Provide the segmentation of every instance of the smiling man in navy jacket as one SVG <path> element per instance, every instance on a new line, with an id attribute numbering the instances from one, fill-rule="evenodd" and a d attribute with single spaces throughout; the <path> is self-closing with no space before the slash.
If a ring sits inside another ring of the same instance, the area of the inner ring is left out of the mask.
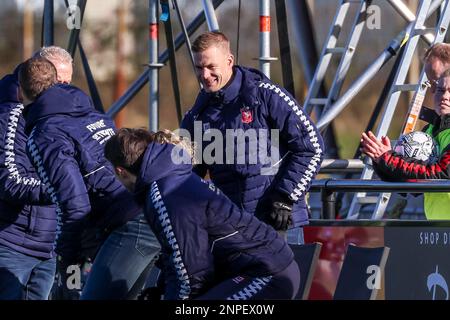
<path id="1" fill-rule="evenodd" d="M 311 119 L 303 112 L 302 108 L 287 91 L 271 82 L 266 76 L 257 70 L 234 65 L 234 58 L 230 51 L 230 43 L 226 36 L 219 32 L 208 32 L 199 36 L 194 42 L 192 47 L 197 75 L 203 86 L 192 109 L 186 114 L 181 125 L 195 140 L 203 161 L 194 170 L 203 178 L 208 170 L 212 181 L 239 207 L 256 215 L 282 233 L 289 228 L 302 226 L 308 223 L 308 213 L 305 197 L 323 159 L 323 141 Z M 222 144 L 216 144 L 215 152 L 213 161 L 206 159 L 211 148 L 205 141 L 210 139 L 198 139 L 199 134 L 204 137 L 216 131 L 222 136 Z M 265 157 L 266 151 L 270 151 L 272 155 Z M 186 134 L 180 130 L 181 136 Z"/>

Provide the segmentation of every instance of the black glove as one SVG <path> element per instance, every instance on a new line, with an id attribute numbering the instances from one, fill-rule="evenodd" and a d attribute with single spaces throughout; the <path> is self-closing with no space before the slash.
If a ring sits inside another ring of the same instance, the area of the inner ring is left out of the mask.
<path id="1" fill-rule="evenodd" d="M 292 212 L 293 202 L 286 196 L 284 196 L 277 194 L 271 197 L 271 210 L 267 217 L 267 223 L 271 225 L 275 230 L 280 231 L 286 231 L 292 223 Z"/>
<path id="2" fill-rule="evenodd" d="M 288 228 L 292 223 L 292 206 L 281 202 L 273 202 L 272 205 L 272 210 L 270 214 L 270 223 L 274 228 L 274 229 L 278 231 L 279 230 L 286 231 Z"/>

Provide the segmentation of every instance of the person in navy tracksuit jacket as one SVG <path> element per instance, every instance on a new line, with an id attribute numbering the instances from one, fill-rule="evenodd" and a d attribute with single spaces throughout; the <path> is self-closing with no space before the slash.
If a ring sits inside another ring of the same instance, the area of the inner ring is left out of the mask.
<path id="1" fill-rule="evenodd" d="M 159 244 L 148 226 L 144 221 L 142 208 L 115 176 L 113 168 L 104 156 L 104 145 L 115 133 L 115 126 L 110 118 L 94 109 L 91 99 L 81 90 L 71 85 L 57 83 L 55 69 L 51 63 L 43 58 L 37 57 L 24 62 L 19 73 L 20 84 L 25 95 L 33 102 L 26 107 L 26 130 L 30 133 L 28 141 L 28 152 L 41 179 L 47 186 L 47 190 L 56 206 L 58 224 L 56 246 L 56 251 L 65 261 L 78 262 L 82 248 L 82 235 L 88 228 L 95 227 L 109 237 L 103 243 L 96 256 L 81 298 L 88 299 L 121 299 L 128 298 L 140 276 L 153 262 L 159 251 Z"/>
<path id="2" fill-rule="evenodd" d="M 154 134 L 142 129 L 127 129 L 123 128 L 105 144 L 105 155 L 115 167 L 118 176 L 129 189 L 134 191 L 145 204 L 146 217 L 162 246 L 162 269 L 165 280 L 164 299 L 226 299 L 237 300 L 260 299 L 292 299 L 298 291 L 300 280 L 300 274 L 291 249 L 281 236 L 271 227 L 233 204 L 214 184 L 205 181 L 192 172 L 190 160 L 186 161 L 186 157 L 178 157 L 182 150 L 180 141 L 168 131 L 159 132 Z"/>
<path id="3" fill-rule="evenodd" d="M 237 206 L 258 216 L 279 230 L 285 230 L 289 227 L 298 227 L 308 223 L 308 213 L 305 196 L 320 167 L 324 152 L 323 142 L 320 134 L 311 120 L 291 94 L 284 89 L 270 81 L 266 76 L 257 70 L 235 65 L 229 42 L 225 35 L 219 32 L 208 32 L 199 36 L 192 46 L 197 74 L 203 86 L 194 105 L 184 118 L 181 125 L 186 132 L 180 131 L 180 135 L 188 136 L 196 142 L 203 160 L 194 169 L 202 178 L 209 171 L 210 178 Z M 211 134 L 216 145 L 212 159 L 206 159 L 211 153 Z M 219 134 L 223 137 L 220 145 L 216 141 Z"/>
<path id="4" fill-rule="evenodd" d="M 22 114 L 24 107 L 21 101 L 16 67 L 14 74 L 7 75 L 0 80 L 0 225 L 0 300 L 9 299 L 47 299 L 54 280 L 56 264 L 53 244 L 56 233 L 56 212 L 54 207 L 26 154 L 26 146 L 27 136 L 24 129 L 25 121 Z"/>

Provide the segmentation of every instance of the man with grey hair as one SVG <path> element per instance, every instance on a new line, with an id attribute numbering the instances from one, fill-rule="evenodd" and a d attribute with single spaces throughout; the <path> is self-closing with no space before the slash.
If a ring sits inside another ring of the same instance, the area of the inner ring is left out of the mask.
<path id="1" fill-rule="evenodd" d="M 72 82 L 73 68 L 73 59 L 69 52 L 62 48 L 57 46 L 44 46 L 32 56 L 35 58 L 40 56 L 52 63 L 57 72 L 57 82 L 65 84 L 69 84 Z M 65 287 L 66 281 L 70 273 L 65 272 L 74 267 L 71 265 L 61 265 L 61 261 L 58 259 L 58 266 L 57 270 L 59 279 L 58 284 L 64 284 L 61 286 L 57 286 L 54 294 L 54 298 L 69 299 L 76 299 L 81 295 L 81 290 L 75 289 L 70 290 Z M 86 255 L 92 258 L 93 254 L 101 243 L 98 243 L 98 240 L 94 239 L 95 235 L 95 230 L 87 230 L 84 234 L 83 242 L 86 246 Z M 87 268 L 89 268 L 90 261 L 85 261 L 88 265 Z M 84 286 L 85 280 L 83 277 L 82 282 Z"/>
<path id="2" fill-rule="evenodd" d="M 26 131 L 29 135 L 28 142 L 28 153 L 40 177 L 47 184 L 47 191 L 56 206 L 56 215 L 60 226 L 55 243 L 57 252 L 61 257 L 57 266 L 62 276 L 71 278 L 62 281 L 63 290 L 83 290 L 82 298 L 87 300 L 132 299 L 136 298 L 146 279 L 160 250 L 160 245 L 145 220 L 142 208 L 114 175 L 114 169 L 104 157 L 104 143 L 116 133 L 113 121 L 104 114 L 95 110 L 89 97 L 77 87 L 62 83 L 56 83 L 56 69 L 50 61 L 39 56 L 25 62 L 19 72 L 19 81 L 24 93 L 32 103 L 27 106 L 26 123 Z M 82 289 L 79 275 L 67 266 L 76 266 L 86 258 L 86 246 L 94 245 L 93 251 L 97 251 L 96 240 L 100 240 L 101 246 L 95 254 L 95 258 L 86 283 Z M 98 238 L 85 242 L 84 236 L 88 230 L 97 231 Z M 38 70 L 40 65 L 46 65 L 46 69 Z"/>
<path id="3" fill-rule="evenodd" d="M 70 84 L 72 80 L 73 68 L 73 59 L 69 53 L 64 49 L 60 47 L 56 46 L 49 46 L 47 47 L 43 47 L 32 56 L 34 57 L 39 56 L 44 58 L 51 62 L 55 67 L 57 71 L 57 78 L 58 82 L 63 83 Z"/>

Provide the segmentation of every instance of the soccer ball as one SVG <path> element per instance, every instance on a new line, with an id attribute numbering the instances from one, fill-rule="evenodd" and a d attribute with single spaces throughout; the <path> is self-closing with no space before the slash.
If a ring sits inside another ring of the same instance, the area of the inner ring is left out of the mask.
<path id="1" fill-rule="evenodd" d="M 439 158 L 438 146 L 432 137 L 428 134 L 424 132 L 420 131 L 415 131 L 407 134 L 402 135 L 397 141 L 394 147 L 394 151 L 404 157 L 422 161 L 429 163 L 435 163 Z"/>

